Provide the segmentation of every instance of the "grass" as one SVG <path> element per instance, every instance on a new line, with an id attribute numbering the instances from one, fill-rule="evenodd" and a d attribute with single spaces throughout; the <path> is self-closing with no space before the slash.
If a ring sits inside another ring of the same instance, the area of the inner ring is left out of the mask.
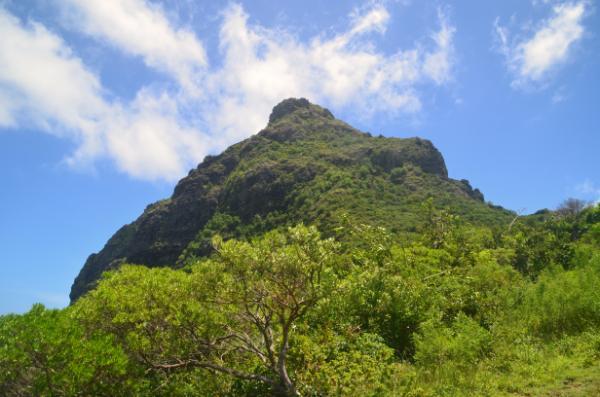
<path id="1" fill-rule="evenodd" d="M 600 396 L 600 365 L 596 365 L 586 368 L 579 368 L 567 367 L 564 372 L 555 378 L 554 381 L 543 385 L 524 389 L 523 391 L 517 393 L 507 394 L 514 396 L 529 396 L 552 397 L 572 397 L 595 396 Z"/>

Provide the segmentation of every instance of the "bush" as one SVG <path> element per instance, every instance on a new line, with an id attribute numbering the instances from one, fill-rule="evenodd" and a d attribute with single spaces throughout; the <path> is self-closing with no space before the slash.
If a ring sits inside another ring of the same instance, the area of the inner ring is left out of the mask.
<path id="1" fill-rule="evenodd" d="M 540 277 L 538 282 L 530 286 L 525 292 L 523 305 L 519 314 L 526 318 L 529 326 L 533 332 L 552 337 L 568 334 L 578 333 L 590 328 L 596 328 L 600 326 L 600 270 L 591 266 L 584 266 L 573 270 L 562 272 L 556 269 L 546 270 Z"/>
<path id="2" fill-rule="evenodd" d="M 460 312 L 451 326 L 447 327 L 435 320 L 430 320 L 424 323 L 419 332 L 415 334 L 415 361 L 418 366 L 434 371 L 448 365 L 453 365 L 466 368 L 475 365 L 490 352 L 492 339 L 490 333 L 471 318 Z"/>
<path id="3" fill-rule="evenodd" d="M 80 326 L 71 319 L 69 311 L 49 310 L 38 304 L 33 306 L 29 312 L 21 316 L 12 315 L 0 317 L 0 395 L 8 397 L 13 396 L 74 396 L 85 390 L 85 395 L 117 395 L 126 396 L 136 394 L 136 389 L 142 385 L 135 385 L 135 368 L 132 368 L 125 353 L 114 344 L 113 338 L 109 335 L 97 333 L 86 336 Z"/>

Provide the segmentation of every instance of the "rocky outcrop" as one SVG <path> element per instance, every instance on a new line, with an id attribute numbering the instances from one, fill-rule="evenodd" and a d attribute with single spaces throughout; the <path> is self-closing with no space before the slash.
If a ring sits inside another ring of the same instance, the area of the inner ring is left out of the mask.
<path id="1" fill-rule="evenodd" d="M 430 141 L 419 138 L 412 138 L 399 140 L 395 138 L 381 138 L 385 141 L 370 154 L 371 161 L 377 166 L 381 167 L 384 171 L 389 172 L 393 169 L 409 163 L 419 166 L 424 172 L 438 175 L 444 178 L 448 178 L 448 174 L 444 160 L 441 154 L 433 145 Z"/>
<path id="2" fill-rule="evenodd" d="M 330 119 L 334 119 L 333 114 L 327 109 L 311 104 L 307 99 L 303 98 L 298 99 L 294 98 L 290 98 L 284 100 L 275 106 L 272 111 L 269 118 L 269 125 L 284 117 L 293 113 L 307 118 L 312 117 L 322 117 Z"/>

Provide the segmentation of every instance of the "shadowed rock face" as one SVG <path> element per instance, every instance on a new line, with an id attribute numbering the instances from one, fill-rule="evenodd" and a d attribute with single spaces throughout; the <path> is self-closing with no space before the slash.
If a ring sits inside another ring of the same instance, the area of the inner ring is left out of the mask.
<path id="1" fill-rule="evenodd" d="M 388 172 L 395 168 L 401 167 L 407 163 L 417 164 L 424 172 L 438 175 L 447 179 L 448 174 L 443 157 L 430 141 L 419 138 L 409 138 L 404 140 L 393 140 L 387 145 L 374 151 L 371 155 L 371 161 L 376 165 L 381 167 L 384 171 Z"/>
<path id="2" fill-rule="evenodd" d="M 171 198 L 149 205 L 138 219 L 118 230 L 99 253 L 90 255 L 73 284 L 70 295 L 72 302 L 93 287 L 104 271 L 117 268 L 123 262 L 156 266 L 174 266 L 178 258 L 217 212 L 231 214 L 244 223 L 276 213 L 290 215 L 288 220 L 311 222 L 315 220 L 306 209 L 306 193 L 313 184 L 323 183 L 319 177 L 336 170 L 358 178 L 355 171 L 360 165 L 384 176 L 407 165 L 414 166 L 431 177 L 434 184 L 442 184 L 460 199 L 482 201 L 478 190 L 474 191 L 468 183 L 449 180 L 443 157 L 431 142 L 418 138 L 401 139 L 395 138 L 371 137 L 334 118 L 331 112 L 304 99 L 291 99 L 283 101 L 273 108 L 266 128 L 255 135 L 229 148 L 217 156 L 209 156 L 176 185 Z M 352 212 L 341 199 L 336 208 Z M 376 207 L 378 202 L 368 204 Z"/>

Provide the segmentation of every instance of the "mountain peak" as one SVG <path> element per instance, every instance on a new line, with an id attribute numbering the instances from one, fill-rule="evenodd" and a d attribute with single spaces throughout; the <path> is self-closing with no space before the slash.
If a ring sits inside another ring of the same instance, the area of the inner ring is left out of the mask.
<path id="1" fill-rule="evenodd" d="M 314 224 L 329 234 L 338 227 L 339 214 L 347 214 L 360 223 L 381 225 L 399 233 L 412 233 L 424 220 L 420 205 L 431 196 L 437 207 L 446 208 L 476 224 L 510 221 L 513 215 L 501 209 L 490 207 L 483 201 L 483 195 L 465 180 L 459 181 L 449 178 L 443 156 L 430 141 L 418 138 L 372 137 L 335 118 L 327 109 L 311 103 L 305 98 L 288 98 L 274 107 L 267 128 L 215 156 L 209 156 L 177 184 L 171 197 L 149 206 L 138 219 L 118 230 L 101 251 L 90 256 L 74 282 L 71 292 L 72 302 L 93 287 L 104 271 L 117 269 L 122 263 L 142 264 L 150 266 L 182 266 L 188 258 L 208 256 L 212 252 L 210 237 L 218 233 L 228 238 L 253 237 L 272 229 L 299 222 Z"/>
<path id="2" fill-rule="evenodd" d="M 311 103 L 305 98 L 289 98 L 282 101 L 274 107 L 269 117 L 269 124 L 273 123 L 278 120 L 283 118 L 288 115 L 294 113 L 300 113 L 306 115 L 311 115 L 324 117 L 334 119 L 333 114 L 327 109 Z"/>

